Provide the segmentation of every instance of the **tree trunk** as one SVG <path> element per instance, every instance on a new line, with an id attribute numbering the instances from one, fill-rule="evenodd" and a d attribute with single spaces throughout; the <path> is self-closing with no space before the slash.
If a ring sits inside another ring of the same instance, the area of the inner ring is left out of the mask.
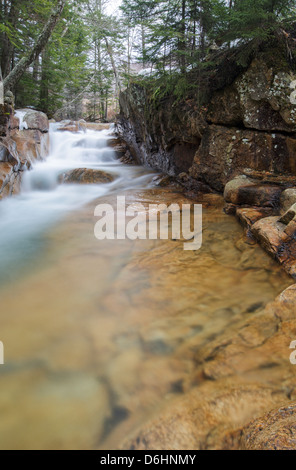
<path id="1" fill-rule="evenodd" d="M 181 73 L 184 74 L 186 73 L 186 59 L 185 55 L 186 51 L 186 0 L 182 0 L 182 18 L 180 31 L 181 35 L 180 44 L 179 50 L 180 48 L 180 59 Z"/>
<path id="2" fill-rule="evenodd" d="M 47 114 L 48 112 L 49 97 L 48 82 L 48 54 L 46 48 L 42 53 L 42 65 L 40 92 L 39 103 L 40 101 L 40 108 L 43 112 Z"/>
<path id="3" fill-rule="evenodd" d="M 111 61 L 113 72 L 115 77 L 116 85 L 119 91 L 121 91 L 121 83 L 119 77 L 119 76 L 116 65 L 114 60 L 112 48 L 108 41 L 107 37 L 105 37 L 106 47 Z"/>
<path id="4" fill-rule="evenodd" d="M 3 33 L 2 37 L 2 41 L 1 64 L 2 74 L 4 78 L 10 73 L 11 67 L 12 58 L 14 50 L 14 47 L 6 33 Z M 12 1 L 10 9 L 8 13 L 7 8 L 6 2 L 4 3 L 3 20 L 2 18 L 3 23 L 7 19 L 8 24 L 9 24 L 13 27 L 15 27 L 17 21 L 18 11 L 17 7 L 18 5 L 16 1 Z"/>
<path id="5" fill-rule="evenodd" d="M 38 57 L 44 49 L 47 44 L 50 37 L 57 23 L 61 16 L 67 0 L 58 0 L 55 8 L 52 12 L 50 17 L 43 30 L 37 40 L 33 48 L 28 56 L 21 59 L 5 79 L 4 82 L 4 86 L 6 90 L 10 89 L 14 89 L 15 86 L 21 78 L 24 73 L 29 65 Z"/>

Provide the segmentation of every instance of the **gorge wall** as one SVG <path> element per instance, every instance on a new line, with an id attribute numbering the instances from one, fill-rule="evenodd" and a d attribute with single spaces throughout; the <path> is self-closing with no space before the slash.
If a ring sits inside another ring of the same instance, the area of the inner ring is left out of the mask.
<path id="1" fill-rule="evenodd" d="M 186 171 L 192 184 L 198 187 L 199 183 L 205 183 L 213 189 L 222 192 L 227 182 L 247 168 L 252 170 L 267 171 L 277 175 L 295 175 L 296 167 L 296 105 L 292 95 L 295 83 L 294 67 L 289 59 L 288 46 L 276 40 L 248 57 L 244 66 L 238 64 L 237 57 L 220 52 L 222 58 L 217 61 L 217 66 L 208 71 L 205 78 L 209 94 L 201 105 L 198 95 L 198 89 L 185 100 L 177 102 L 174 96 L 167 96 L 157 101 L 152 98 L 147 87 L 139 84 L 132 84 L 120 97 L 121 112 L 118 121 L 118 130 L 130 147 L 136 161 L 175 176 Z"/>
<path id="2" fill-rule="evenodd" d="M 0 109 L 0 199 L 6 196 L 19 193 L 20 189 L 22 175 L 24 171 L 30 169 L 33 162 L 38 160 L 42 160 L 49 154 L 49 124 L 47 116 L 43 113 L 30 109 L 21 110 L 15 114 L 11 105 L 7 104 Z"/>

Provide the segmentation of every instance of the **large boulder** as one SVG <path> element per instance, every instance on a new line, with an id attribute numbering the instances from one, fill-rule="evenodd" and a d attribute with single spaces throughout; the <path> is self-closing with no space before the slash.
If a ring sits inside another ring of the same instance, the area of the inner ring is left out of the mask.
<path id="1" fill-rule="evenodd" d="M 281 186 L 268 184 L 261 184 L 243 175 L 235 178 L 226 184 L 224 191 L 224 198 L 226 202 L 237 205 L 241 205 L 243 204 L 251 206 L 268 207 L 274 207 L 279 205 L 280 197 L 282 190 Z"/>
<path id="2" fill-rule="evenodd" d="M 47 115 L 45 113 L 31 109 L 21 109 L 16 111 L 16 116 L 20 119 L 22 126 L 21 124 L 22 129 L 34 130 L 38 130 L 43 133 L 47 133 L 49 130 L 49 123 Z"/>

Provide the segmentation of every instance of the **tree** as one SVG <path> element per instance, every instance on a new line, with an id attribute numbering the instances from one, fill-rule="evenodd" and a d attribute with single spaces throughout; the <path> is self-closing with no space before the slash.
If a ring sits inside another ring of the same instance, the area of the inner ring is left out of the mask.
<path id="1" fill-rule="evenodd" d="M 67 0 L 57 0 L 57 3 L 50 16 L 42 31 L 36 41 L 29 54 L 21 59 L 15 66 L 4 80 L 4 85 L 5 89 L 13 89 L 20 79 L 25 72 L 27 68 L 41 53 L 44 49 L 57 23 L 61 16 Z"/>

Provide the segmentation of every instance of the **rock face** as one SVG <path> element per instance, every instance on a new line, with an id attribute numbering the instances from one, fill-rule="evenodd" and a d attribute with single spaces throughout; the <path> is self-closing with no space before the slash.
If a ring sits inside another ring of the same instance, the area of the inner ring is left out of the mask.
<path id="1" fill-rule="evenodd" d="M 120 96 L 121 112 L 118 123 L 118 131 L 127 141 L 139 161 L 174 176 L 186 171 L 193 179 L 204 182 L 215 190 L 222 192 L 226 183 L 247 168 L 252 170 L 267 171 L 274 175 L 295 174 L 296 132 L 296 108 L 291 100 L 293 71 L 287 59 L 285 48 L 280 46 L 279 41 L 275 41 L 258 52 L 255 59 L 250 58 L 244 68 L 232 64 L 228 80 L 221 84 L 218 75 L 219 64 L 211 76 L 211 92 L 205 105 L 201 106 L 196 97 L 192 96 L 182 103 L 176 103 L 171 96 L 163 98 L 158 104 L 149 94 L 149 90 L 139 85 L 133 85 Z"/>
<path id="2" fill-rule="evenodd" d="M 85 168 L 78 168 L 80 169 L 75 169 L 62 174 L 60 177 L 60 182 L 65 183 L 73 183 L 88 184 L 105 183 L 109 183 L 114 180 L 114 176 L 110 174 L 100 170 L 89 169 Z"/>
<path id="3" fill-rule="evenodd" d="M 49 123 L 46 114 L 30 109 L 21 111 L 14 115 L 11 107 L 2 116 L 2 121 L 6 120 L 5 128 L 2 129 L 2 136 L 0 139 L 0 199 L 6 196 L 18 193 L 20 189 L 21 179 L 23 171 L 28 170 L 34 161 L 45 159 L 49 152 Z"/>

